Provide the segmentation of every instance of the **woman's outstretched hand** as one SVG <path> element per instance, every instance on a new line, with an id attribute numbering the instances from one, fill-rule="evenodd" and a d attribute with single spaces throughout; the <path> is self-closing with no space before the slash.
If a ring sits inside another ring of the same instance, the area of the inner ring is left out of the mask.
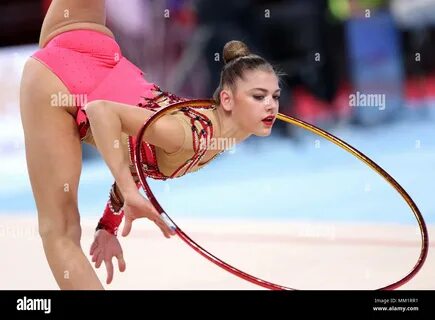
<path id="1" fill-rule="evenodd" d="M 166 238 L 170 238 L 175 233 L 163 220 L 158 212 L 154 207 L 150 201 L 146 199 L 138 191 L 126 194 L 124 198 L 124 215 L 125 220 L 123 229 L 122 236 L 127 236 L 130 232 L 132 225 L 133 221 L 138 218 L 147 218 L 151 220 L 159 227 Z"/>
<path id="2" fill-rule="evenodd" d="M 90 254 L 92 257 L 92 262 L 95 262 L 95 267 L 98 268 L 100 267 L 102 262 L 104 261 L 106 266 L 107 274 L 107 278 L 106 283 L 110 284 L 113 278 L 114 269 L 112 261 L 113 257 L 117 257 L 118 261 L 119 272 L 124 272 L 126 268 L 126 264 L 123 255 L 122 249 L 118 240 L 116 236 L 102 229 L 96 231 L 94 241 L 91 246 L 90 250 Z"/>

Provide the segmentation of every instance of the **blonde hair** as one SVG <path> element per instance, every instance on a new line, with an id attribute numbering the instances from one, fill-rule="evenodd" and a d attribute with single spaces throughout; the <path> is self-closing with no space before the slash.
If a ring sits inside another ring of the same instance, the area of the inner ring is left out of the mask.
<path id="1" fill-rule="evenodd" d="M 226 43 L 223 49 L 223 54 L 224 66 L 221 72 L 219 87 L 214 92 L 213 98 L 217 104 L 220 104 L 220 93 L 225 86 L 227 86 L 234 90 L 236 81 L 239 77 L 243 79 L 244 72 L 248 70 L 253 70 L 262 69 L 262 70 L 275 73 L 279 78 L 279 75 L 271 64 L 266 60 L 260 56 L 251 53 L 247 45 L 241 41 L 233 40 Z"/>

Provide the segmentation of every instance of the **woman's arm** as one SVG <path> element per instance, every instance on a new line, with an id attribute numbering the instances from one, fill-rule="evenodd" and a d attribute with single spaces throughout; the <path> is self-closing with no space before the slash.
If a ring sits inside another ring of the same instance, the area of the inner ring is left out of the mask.
<path id="1" fill-rule="evenodd" d="M 102 216 L 98 223 L 97 229 L 95 230 L 104 229 L 115 236 L 120 225 L 124 215 L 124 212 L 122 208 L 124 204 L 124 200 L 119 188 L 115 182 L 114 182 L 108 194 L 108 200 Z M 123 133 L 121 139 L 122 139 L 121 144 L 123 151 L 124 157 L 129 158 L 129 163 L 130 171 L 138 188 L 140 188 L 140 183 L 138 175 L 135 167 L 132 163 L 130 158 L 129 143 L 129 136 Z M 96 149 L 96 146 L 91 133 L 91 130 L 88 130 L 89 135 L 92 139 L 93 144 Z"/>
<path id="2" fill-rule="evenodd" d="M 152 116 L 155 112 L 141 108 L 119 103 L 100 100 L 96 100 L 87 104 L 85 109 L 89 120 L 92 132 L 97 148 L 111 171 L 125 200 L 129 193 L 137 193 L 137 186 L 130 172 L 129 164 L 129 160 L 125 158 L 121 145 L 121 131 L 131 136 L 136 135 L 148 118 Z M 144 135 L 144 140 L 163 149 L 168 153 L 176 152 L 182 147 L 185 139 L 184 129 L 175 117 L 166 114 L 155 122 Z"/>
<path id="3" fill-rule="evenodd" d="M 124 155 L 121 146 L 121 131 L 130 135 L 136 135 L 145 122 L 155 112 L 129 105 L 100 100 L 96 100 L 87 104 L 85 108 L 97 148 L 111 171 L 124 199 L 124 205 L 125 221 L 122 236 L 128 235 L 131 229 L 133 221 L 138 218 L 145 217 L 153 221 L 161 230 L 167 238 L 175 234 L 160 216 L 149 200 L 144 199 L 138 190 L 129 168 L 129 162 Z M 174 116 L 164 115 L 155 122 L 144 135 L 144 139 L 149 143 L 160 147 L 169 153 L 177 151 L 182 147 L 185 139 L 184 130 L 182 126 Z"/>
<path id="4" fill-rule="evenodd" d="M 120 224 L 121 224 L 124 214 L 123 205 L 124 207 L 124 200 L 121 194 L 119 189 L 116 184 L 116 182 L 114 182 L 109 192 L 109 198 L 106 204 L 103 214 L 98 223 L 96 230 L 103 229 L 116 236 Z M 140 188 L 140 183 L 139 178 L 133 165 L 130 169 L 133 177 L 138 189 Z"/>

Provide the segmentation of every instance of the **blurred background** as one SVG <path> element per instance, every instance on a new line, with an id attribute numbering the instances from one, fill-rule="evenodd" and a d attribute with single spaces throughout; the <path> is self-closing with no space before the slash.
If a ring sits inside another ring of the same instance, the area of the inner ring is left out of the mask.
<path id="1" fill-rule="evenodd" d="M 147 79 L 178 95 L 196 98 L 211 96 L 218 84 L 222 61 L 221 57 L 223 45 L 231 39 L 240 39 L 249 45 L 252 51 L 265 57 L 286 74 L 282 79 L 283 92 L 280 102 L 280 111 L 317 125 L 332 132 L 385 165 L 386 169 L 397 168 L 396 176 L 400 182 L 413 181 L 409 186 L 419 198 L 417 203 L 424 206 L 427 217 L 434 215 L 435 205 L 429 198 L 433 189 L 435 137 L 434 115 L 435 95 L 435 0 L 407 0 L 292 0 L 282 1 L 244 0 L 225 4 L 220 1 L 180 0 L 161 1 L 141 0 L 107 0 L 107 23 L 114 33 L 126 56 L 145 71 Z M 22 129 L 19 118 L 19 83 L 24 62 L 36 50 L 41 24 L 51 0 L 2 0 L 0 6 L 0 162 L 0 200 L 4 211 L 34 211 L 34 206 L 25 167 Z M 330 165 L 318 156 L 320 139 L 277 120 L 272 135 L 274 139 L 284 138 L 296 148 L 284 162 L 290 169 L 299 158 L 313 157 L 319 167 Z M 93 169 L 84 168 L 83 183 L 100 181 L 103 187 L 112 179 L 95 150 L 84 144 L 84 159 Z M 92 187 L 93 192 L 84 192 L 81 204 L 86 206 L 86 197 L 92 195 L 93 204 L 103 205 L 107 193 Z M 263 152 L 260 139 L 253 138 L 245 142 L 249 152 Z M 221 158 L 237 157 L 242 147 Z M 368 100 L 370 94 L 380 99 Z M 277 143 L 279 150 L 285 146 Z M 312 154 L 302 154 L 311 150 Z"/>
<path id="2" fill-rule="evenodd" d="M 435 177 L 435 0 L 296 0 L 278 1 L 256 0 L 224 1 L 184 0 L 107 0 L 107 24 L 114 33 L 126 57 L 144 70 L 147 80 L 181 96 L 196 98 L 211 97 L 219 82 L 223 45 L 230 40 L 237 39 L 246 42 L 253 52 L 263 56 L 283 72 L 280 112 L 304 120 L 330 132 L 363 152 L 393 176 L 413 198 L 428 223 L 435 224 L 435 202 L 433 198 Z M 182 217 L 232 217 L 243 218 L 248 211 L 251 218 L 290 219 L 309 221 L 389 223 L 416 227 L 416 222 L 403 200 L 376 174 L 346 153 L 320 137 L 285 123 L 277 121 L 270 137 L 264 139 L 253 137 L 221 156 L 209 166 L 194 174 L 172 181 L 153 183 L 157 197 L 168 212 L 175 212 Z M 19 87 L 22 69 L 27 58 L 36 50 L 41 24 L 51 0 L 1 0 L 0 8 L 0 214 L 17 215 L 35 215 L 36 210 L 27 173 L 22 129 L 19 114 Z M 102 214 L 113 178 L 96 151 L 91 147 L 83 145 L 84 162 L 79 191 L 79 207 L 82 215 L 97 219 Z M 334 239 L 335 227 L 317 228 L 304 224 L 298 236 Z M 399 274 L 410 269 L 415 260 L 411 259 Z M 212 194 L 227 201 L 210 201 Z M 418 243 L 418 230 L 413 243 Z"/>

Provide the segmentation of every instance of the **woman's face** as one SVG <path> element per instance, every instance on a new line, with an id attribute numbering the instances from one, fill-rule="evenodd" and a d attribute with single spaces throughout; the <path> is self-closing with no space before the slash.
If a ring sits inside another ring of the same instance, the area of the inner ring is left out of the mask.
<path id="1" fill-rule="evenodd" d="M 233 100 L 232 115 L 234 120 L 244 132 L 258 136 L 266 136 L 270 135 L 273 124 L 276 119 L 275 117 L 278 112 L 280 92 L 278 78 L 275 73 L 271 71 L 255 70 L 245 71 L 243 80 L 238 77 L 233 95 L 234 101 Z M 269 116 L 269 121 L 266 120 Z"/>

